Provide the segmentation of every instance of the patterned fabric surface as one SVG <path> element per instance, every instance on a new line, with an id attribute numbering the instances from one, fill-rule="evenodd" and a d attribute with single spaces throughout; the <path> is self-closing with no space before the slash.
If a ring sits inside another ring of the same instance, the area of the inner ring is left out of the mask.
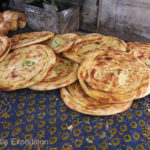
<path id="1" fill-rule="evenodd" d="M 91 116 L 78 113 L 67 108 L 61 98 L 59 90 L 44 92 L 38 92 L 32 91 L 28 89 L 24 89 L 11 92 L 0 92 L 0 150 L 150 150 L 150 98 L 142 99 L 134 102 L 132 106 L 128 111 L 112 116 L 107 117 L 97 116 Z M 34 31 L 27 27 L 22 30 L 17 30 L 17 32 L 10 32 L 8 36 L 12 37 L 11 36 L 15 34 Z"/>
<path id="2" fill-rule="evenodd" d="M 60 96 L 59 90 L 43 92 L 37 92 L 27 89 L 10 92 L 2 92 L 7 95 L 7 105 L 3 105 L 3 107 L 8 107 L 8 101 L 10 104 L 11 108 L 9 112 L 5 112 L 0 118 L 0 150 L 38 150 L 36 149 L 43 150 L 146 150 L 150 149 L 150 101 L 148 97 L 147 98 L 135 101 L 132 106 L 128 111 L 112 116 L 105 117 L 99 116 L 94 116 L 84 115 L 71 110 L 66 107 Z M 1 105 L 5 103 L 0 103 Z"/>

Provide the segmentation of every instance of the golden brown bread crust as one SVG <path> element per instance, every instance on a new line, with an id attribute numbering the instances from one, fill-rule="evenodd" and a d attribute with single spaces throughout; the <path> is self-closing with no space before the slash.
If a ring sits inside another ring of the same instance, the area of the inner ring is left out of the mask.
<path id="1" fill-rule="evenodd" d="M 91 55 L 83 62 L 79 68 L 78 73 L 78 77 L 81 85 L 85 92 L 91 97 L 101 102 L 106 103 L 120 103 L 134 100 L 145 96 L 150 93 L 150 71 L 139 59 L 132 55 L 125 52 L 113 50 L 109 50 L 105 51 L 99 51 L 95 52 Z"/>
<path id="2" fill-rule="evenodd" d="M 92 53 L 95 51 L 99 50 L 101 51 L 111 49 L 126 51 L 126 43 L 123 41 L 119 39 L 112 37 L 102 35 L 95 33 L 91 33 L 93 34 L 88 34 L 84 36 L 81 36 L 80 38 L 76 40 L 74 46 L 69 50 L 63 53 L 64 56 L 77 62 L 80 63 Z"/>
<path id="3" fill-rule="evenodd" d="M 9 52 L 11 47 L 11 41 L 8 37 L 1 34 L 0 35 L 0 46 L 1 44 L 0 49 L 0 61 L 2 61 L 6 56 Z"/>
<path id="4" fill-rule="evenodd" d="M 10 23 L 10 30 L 12 31 L 16 31 L 18 28 L 18 14 L 16 12 L 12 12 L 9 10 L 8 10 L 3 13 L 4 23 L 5 21 Z"/>
<path id="5" fill-rule="evenodd" d="M 70 49 L 74 43 L 79 37 L 77 34 L 71 33 L 66 33 L 68 34 L 64 34 L 58 35 L 60 34 L 55 35 L 50 41 L 49 45 L 57 54 L 63 52 L 64 52 Z"/>
<path id="6" fill-rule="evenodd" d="M 11 26 L 9 22 L 5 21 L 5 22 L 0 23 L 0 34 L 7 34 L 9 31 Z"/>
<path id="7" fill-rule="evenodd" d="M 24 28 L 26 25 L 26 21 L 25 14 L 17 11 L 16 13 L 18 14 L 18 27 L 20 28 Z"/>
<path id="8" fill-rule="evenodd" d="M 0 89 L 5 91 L 9 91 L 18 89 L 25 88 L 29 86 L 31 86 L 41 81 L 46 75 L 49 69 L 51 69 L 54 67 L 56 58 L 54 52 L 48 46 L 37 44 L 38 45 L 33 45 L 26 47 L 18 49 L 8 54 L 3 61 L 0 62 Z"/>
<path id="9" fill-rule="evenodd" d="M 127 45 L 127 51 L 131 54 L 132 54 L 137 57 L 143 62 L 150 68 L 150 43 L 146 43 L 134 42 L 128 42 Z"/>
<path id="10" fill-rule="evenodd" d="M 54 33 L 52 32 L 46 31 L 42 31 L 40 32 L 33 32 L 20 34 L 16 35 L 11 38 L 12 42 L 12 46 L 11 49 L 15 49 L 26 46 L 42 42 L 52 37 L 53 35 L 54 37 Z"/>
<path id="11" fill-rule="evenodd" d="M 131 107 L 132 101 L 124 103 L 116 104 L 108 104 L 102 103 L 94 99 L 93 99 L 86 94 L 81 87 L 79 83 L 80 82 L 76 82 L 66 87 L 61 89 L 61 97 L 65 104 L 71 109 L 78 112 L 85 114 L 92 115 L 96 115 L 105 116 L 112 115 L 125 111 Z"/>
<path id="12" fill-rule="evenodd" d="M 21 28 L 24 28 L 26 24 L 26 19 L 24 13 L 23 13 L 16 11 L 13 12 L 9 10 L 6 11 L 2 12 L 4 13 L 0 13 L 0 33 L 7 34 L 9 30 L 11 31 L 15 31 L 19 28 L 17 27 Z"/>
<path id="13" fill-rule="evenodd" d="M 3 14 L 4 13 L 0 13 L 0 23 L 2 23 L 4 21 Z"/>
<path id="14" fill-rule="evenodd" d="M 24 28 L 26 25 L 26 21 L 20 19 L 19 21 L 18 19 L 18 27 L 20 28 Z"/>
<path id="15" fill-rule="evenodd" d="M 3 14 L 4 13 L 0 13 L 0 34 L 7 34 L 10 29 L 10 23 L 8 21 L 4 21 Z"/>
<path id="16" fill-rule="evenodd" d="M 77 80 L 77 73 L 78 67 L 79 65 L 75 62 L 71 60 L 64 58 L 60 56 L 57 56 L 56 59 L 56 63 L 54 68 L 48 72 L 46 77 L 39 83 L 30 87 L 29 88 L 33 90 L 40 91 L 44 91 L 57 89 L 63 87 L 64 87 L 71 84 Z"/>

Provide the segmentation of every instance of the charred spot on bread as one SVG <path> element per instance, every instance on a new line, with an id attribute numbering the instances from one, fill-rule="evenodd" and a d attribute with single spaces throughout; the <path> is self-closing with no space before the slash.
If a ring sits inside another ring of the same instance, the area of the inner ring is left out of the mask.
<path id="1" fill-rule="evenodd" d="M 96 73 L 96 69 L 93 69 L 91 72 L 91 77 L 94 77 L 95 71 Z"/>
<path id="2" fill-rule="evenodd" d="M 106 60 L 112 60 L 112 57 L 105 57 Z"/>
<path id="3" fill-rule="evenodd" d="M 88 83 L 84 80 L 84 82 L 87 88 L 90 89 L 90 87 Z"/>

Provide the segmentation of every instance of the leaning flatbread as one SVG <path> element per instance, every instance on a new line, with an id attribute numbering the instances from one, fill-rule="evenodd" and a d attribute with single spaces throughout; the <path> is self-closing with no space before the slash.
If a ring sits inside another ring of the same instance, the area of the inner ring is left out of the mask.
<path id="1" fill-rule="evenodd" d="M 8 37 L 1 34 L 0 35 L 0 61 L 2 61 L 6 56 L 9 52 L 11 47 L 11 41 Z"/>
<path id="2" fill-rule="evenodd" d="M 20 34 L 16 35 L 11 38 L 12 42 L 12 46 L 11 49 L 15 49 L 26 46 L 39 43 L 44 41 L 52 37 L 53 35 L 54 37 L 54 33 L 52 32 L 47 31 L 44 31 L 40 32 L 33 32 Z"/>
<path id="3" fill-rule="evenodd" d="M 71 60 L 58 56 L 56 58 L 56 63 L 54 68 L 48 72 L 47 76 L 39 83 L 30 87 L 29 88 L 33 90 L 42 91 L 52 90 L 67 86 L 68 85 L 72 83 L 77 80 L 77 73 L 78 67 L 79 65 L 75 62 Z"/>
<path id="4" fill-rule="evenodd" d="M 104 103 L 120 103 L 134 100 L 145 96 L 150 93 L 150 72 L 147 66 L 134 56 L 126 52 L 113 50 L 109 50 L 105 51 L 99 51 L 95 52 L 91 55 L 83 62 L 79 68 L 78 73 L 78 77 L 81 85 L 85 92 L 91 97 L 95 99 Z"/>
<path id="5" fill-rule="evenodd" d="M 75 41 L 79 36 L 77 34 L 71 33 L 66 33 L 68 34 L 63 34 L 59 35 L 59 34 L 54 36 L 50 41 L 49 45 L 56 53 L 60 53 L 68 50 L 71 48 Z"/>
<path id="6" fill-rule="evenodd" d="M 77 40 L 76 41 L 73 47 L 69 50 L 63 53 L 64 56 L 77 62 L 80 63 L 86 58 L 93 52 L 99 50 L 104 50 L 113 49 L 117 50 L 126 51 L 126 43 L 123 41 L 119 39 L 112 37 L 102 35 L 95 33 L 91 33 L 93 34 L 88 34 L 84 36 L 82 36 Z"/>
<path id="7" fill-rule="evenodd" d="M 49 69 L 51 69 L 54 67 L 56 59 L 56 57 L 53 51 L 47 46 L 38 44 L 39 45 L 33 45 L 26 47 L 18 49 L 8 54 L 2 62 L 0 62 L 0 89 L 2 90 L 9 91 L 18 89 L 25 88 L 29 86 L 33 85 L 41 81 L 46 75 Z"/>
<path id="8" fill-rule="evenodd" d="M 127 51 L 131 54 L 132 54 L 140 59 L 150 68 L 150 43 L 146 43 L 134 42 L 128 42 L 127 45 Z"/>
<path id="9" fill-rule="evenodd" d="M 123 112 L 130 108 L 132 101 L 126 102 L 127 103 L 113 104 L 105 104 L 95 100 L 90 97 L 84 92 L 79 83 L 80 82 L 76 82 L 66 87 L 61 89 L 61 96 L 64 102 L 69 108 L 73 110 L 84 114 L 93 115 L 99 115 L 104 116 L 113 115 L 118 113 Z"/>

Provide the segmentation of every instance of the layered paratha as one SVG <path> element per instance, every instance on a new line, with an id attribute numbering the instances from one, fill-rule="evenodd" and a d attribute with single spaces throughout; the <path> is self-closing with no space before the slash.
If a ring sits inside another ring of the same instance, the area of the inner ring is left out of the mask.
<path id="1" fill-rule="evenodd" d="M 80 66 L 78 72 L 78 77 L 81 85 L 85 92 L 91 97 L 101 102 L 106 103 L 120 103 L 134 100 L 145 96 L 150 93 L 150 72 L 147 66 L 134 56 L 126 52 L 113 50 L 108 50 L 106 51 L 99 51 L 95 52 L 86 59 Z"/>
<path id="2" fill-rule="evenodd" d="M 0 62 L 0 89 L 5 91 L 9 91 L 18 89 L 25 88 L 29 86 L 31 86 L 41 81 L 46 75 L 48 71 L 54 67 L 56 59 L 56 57 L 54 53 L 51 48 L 48 47 L 48 46 L 37 44 L 38 45 L 33 45 L 26 47 L 18 49 L 8 54 L 2 62 Z"/>
<path id="3" fill-rule="evenodd" d="M 6 56 L 9 52 L 11 47 L 11 41 L 8 37 L 1 34 L 0 35 L 0 61 L 2 61 Z"/>
<path id="4" fill-rule="evenodd" d="M 126 102 L 127 103 L 113 104 L 108 104 L 102 103 L 93 99 L 86 94 L 81 87 L 79 83 L 80 82 L 76 82 L 66 87 L 61 89 L 61 96 L 64 102 L 69 108 L 73 110 L 84 114 L 93 115 L 98 115 L 105 116 L 112 115 L 125 111 L 131 107 L 132 101 Z"/>
<path id="5" fill-rule="evenodd" d="M 60 53 L 68 50 L 71 48 L 75 41 L 79 36 L 76 34 L 72 33 L 68 33 L 66 34 L 61 34 L 61 35 L 59 34 L 55 35 L 50 41 L 49 45 L 56 53 Z"/>
<path id="6" fill-rule="evenodd" d="M 89 34 L 81 37 L 77 40 L 76 41 L 73 47 L 69 50 L 63 53 L 64 56 L 77 62 L 80 63 L 92 53 L 95 51 L 99 50 L 103 51 L 104 50 L 113 49 L 117 50 L 126 51 L 126 43 L 123 41 L 119 39 L 113 37 L 105 36 L 95 33 L 91 34 Z"/>
<path id="7" fill-rule="evenodd" d="M 54 36 L 54 33 L 52 32 L 47 31 L 44 31 L 40 32 L 33 32 L 20 34 L 16 35 L 11 38 L 12 42 L 12 46 L 11 49 L 15 49 L 30 45 L 39 43 L 48 39 Z"/>
<path id="8" fill-rule="evenodd" d="M 77 73 L 78 67 L 79 65 L 75 62 L 71 60 L 58 56 L 56 58 L 56 63 L 54 68 L 48 72 L 47 76 L 39 83 L 30 87 L 29 88 L 33 90 L 42 91 L 52 90 L 67 86 L 68 85 L 72 83 L 77 80 Z"/>
<path id="9" fill-rule="evenodd" d="M 146 43 L 134 42 L 128 42 L 127 45 L 127 53 L 128 51 L 131 55 L 132 54 L 137 57 L 141 60 L 150 68 L 150 43 Z"/>

